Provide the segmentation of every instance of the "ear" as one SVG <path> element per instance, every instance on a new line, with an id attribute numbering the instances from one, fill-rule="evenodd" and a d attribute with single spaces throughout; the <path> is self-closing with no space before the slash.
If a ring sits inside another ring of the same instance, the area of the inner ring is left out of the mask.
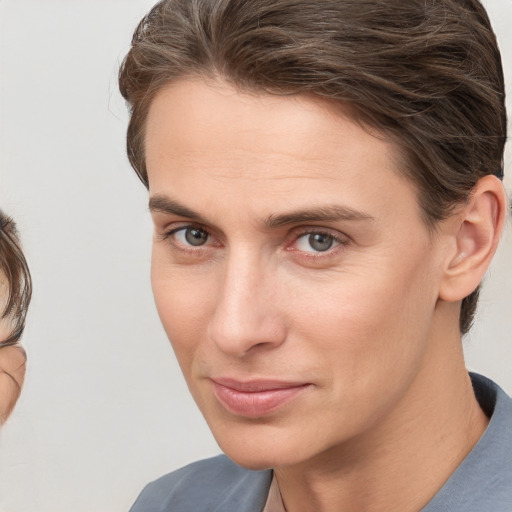
<path id="1" fill-rule="evenodd" d="M 488 175 L 479 180 L 473 190 L 468 201 L 456 215 L 458 222 L 454 225 L 452 250 L 447 258 L 439 295 L 440 299 L 450 302 L 460 301 L 473 292 L 480 283 L 496 251 L 503 228 L 507 213 L 507 198 L 501 181 L 493 175 Z"/>

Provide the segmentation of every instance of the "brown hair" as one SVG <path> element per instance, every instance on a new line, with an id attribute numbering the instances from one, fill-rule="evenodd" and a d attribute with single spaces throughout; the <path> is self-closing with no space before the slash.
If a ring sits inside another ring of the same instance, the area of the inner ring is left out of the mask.
<path id="1" fill-rule="evenodd" d="M 23 332 L 25 324 L 25 319 L 31 297 L 32 287 L 30 272 L 25 258 L 20 246 L 18 235 L 14 221 L 0 210 L 0 272 L 2 303 L 5 295 L 5 305 L 1 312 L 1 319 L 11 322 L 12 329 L 7 339 L 0 341 L 0 347 L 17 344 Z"/>
<path id="2" fill-rule="evenodd" d="M 241 89 L 280 95 L 311 94 L 350 104 L 358 120 L 391 138 L 402 150 L 404 161 L 401 171 L 417 186 L 419 200 L 427 225 L 431 228 L 440 220 L 447 217 L 456 205 L 467 200 L 478 179 L 489 174 L 503 177 L 503 151 L 506 138 L 506 120 L 504 84 L 500 54 L 486 11 L 476 0 L 162 0 L 142 19 L 133 36 L 131 48 L 120 69 L 119 79 L 120 91 L 131 107 L 127 146 L 129 160 L 143 183 L 148 186 L 144 149 L 145 124 L 150 104 L 157 93 L 170 82 L 188 77 L 221 78 Z M 462 334 L 469 330 L 477 303 L 478 289 L 462 301 L 460 324 Z"/>

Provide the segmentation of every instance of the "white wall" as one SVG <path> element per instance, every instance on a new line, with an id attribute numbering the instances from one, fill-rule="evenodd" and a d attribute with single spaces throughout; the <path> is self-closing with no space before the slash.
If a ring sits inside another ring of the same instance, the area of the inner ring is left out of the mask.
<path id="1" fill-rule="evenodd" d="M 24 342 L 29 358 L 26 386 L 17 409 L 0 436 L 0 507 L 10 512 L 125 512 L 144 483 L 191 460 L 214 454 L 218 450 L 187 392 L 154 309 L 149 283 L 150 224 L 146 204 L 146 192 L 129 167 L 123 150 L 127 113 L 116 88 L 116 68 L 127 49 L 132 29 L 153 0 L 0 0 L 0 205 L 18 221 L 34 278 L 35 292 Z M 512 394 L 512 229 L 509 225 L 505 242 L 486 281 L 477 327 L 466 343 L 469 366 L 494 378 Z M 512 16 L 512 0 L 487 0 L 504 55 L 509 94 L 512 98 L 512 35 L 507 28 Z M 512 189 L 509 147 L 508 190 Z"/>

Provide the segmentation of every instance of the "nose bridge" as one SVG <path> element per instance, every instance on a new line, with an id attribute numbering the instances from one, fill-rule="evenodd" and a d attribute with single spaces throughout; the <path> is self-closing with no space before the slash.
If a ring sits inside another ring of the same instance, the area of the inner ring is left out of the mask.
<path id="1" fill-rule="evenodd" d="M 283 324 L 279 314 L 279 309 L 276 303 L 277 294 L 276 283 L 272 281 L 273 271 L 270 265 L 252 251 L 245 250 L 232 251 L 226 260 L 223 274 L 220 279 L 218 299 L 209 329 L 210 338 L 224 352 L 236 355 L 243 355 L 256 345 L 281 343 L 284 338 Z"/>

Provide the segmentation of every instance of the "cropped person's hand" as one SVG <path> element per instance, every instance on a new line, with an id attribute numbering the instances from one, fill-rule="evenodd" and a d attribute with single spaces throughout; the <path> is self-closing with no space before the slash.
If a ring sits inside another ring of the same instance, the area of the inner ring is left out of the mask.
<path id="1" fill-rule="evenodd" d="M 9 346 L 0 348 L 0 424 L 6 421 L 15 405 L 21 391 L 25 375 L 26 363 L 26 354 L 24 350 L 21 346 Z"/>

